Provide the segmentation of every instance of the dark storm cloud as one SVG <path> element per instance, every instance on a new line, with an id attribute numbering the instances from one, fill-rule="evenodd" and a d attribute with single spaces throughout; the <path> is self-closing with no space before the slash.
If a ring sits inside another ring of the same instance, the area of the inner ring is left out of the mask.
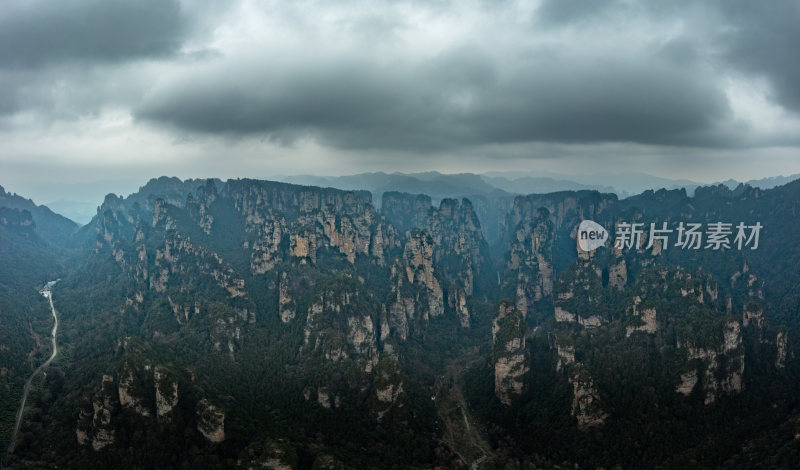
<path id="1" fill-rule="evenodd" d="M 745 0 L 719 1 L 720 6 L 730 20 L 731 27 L 722 38 L 724 44 L 728 44 L 726 58 L 746 72 L 767 77 L 774 87 L 774 100 L 795 111 L 800 111 L 800 1 L 792 0 L 779 1 L 751 2 Z"/>
<path id="2" fill-rule="evenodd" d="M 68 60 L 107 61 L 117 61 L 131 58 L 168 55 L 177 51 L 188 28 L 188 17 L 182 13 L 180 3 L 175 0 L 91 0 L 45 1 L 5 0 L 2 7 L 3 12 L 0 16 L 0 67 L 31 67 Z"/>
<path id="3" fill-rule="evenodd" d="M 749 74 L 767 78 L 774 89 L 774 100 L 782 106 L 795 111 L 800 111 L 800 18 L 800 0 L 784 0 L 755 1 L 747 0 L 713 0 L 705 2 L 696 2 L 691 0 L 648 1 L 630 2 L 615 0 L 545 0 L 536 12 L 535 24 L 553 27 L 571 27 L 583 22 L 598 21 L 621 23 L 624 19 L 643 18 L 659 22 L 687 19 L 696 22 L 699 30 L 720 31 L 705 38 L 705 42 L 693 41 L 685 37 L 676 39 L 680 49 L 671 50 L 677 54 L 696 56 L 698 49 L 712 48 L 727 65 Z"/>
<path id="4" fill-rule="evenodd" d="M 786 110 L 800 111 L 798 1 L 748 2 L 744 0 L 687 1 L 544 0 L 538 8 L 527 8 L 525 2 L 430 3 L 361 2 L 231 2 L 230 15 L 220 15 L 215 1 L 141 0 L 91 0 L 59 2 L 6 0 L 0 15 L 0 118 L 30 112 L 37 124 L 80 119 L 110 109 L 134 116 L 132 127 L 146 123 L 173 140 L 196 134 L 237 138 L 262 138 L 285 144 L 307 137 L 322 145 L 339 149 L 460 150 L 468 146 L 539 143 L 593 144 L 620 143 L 724 149 L 798 143 L 791 126 L 755 123 L 759 116 L 775 117 L 747 96 L 753 78 L 764 77 L 770 86 L 767 104 Z"/>
<path id="5" fill-rule="evenodd" d="M 138 119 L 166 123 L 186 130 L 209 133 L 260 134 L 283 142 L 306 134 L 318 137 L 328 144 L 344 148 L 403 148 L 420 150 L 450 148 L 464 145 L 538 141 L 578 142 L 617 141 L 678 145 L 723 145 L 714 127 L 730 113 L 723 94 L 700 78 L 661 59 L 577 60 L 546 53 L 518 60 L 514 65 L 499 64 L 477 46 L 468 46 L 442 53 L 414 67 L 380 66 L 365 61 L 305 64 L 279 64 L 263 70 L 232 70 L 199 80 L 191 76 L 179 79 L 150 96 L 134 113 Z"/>

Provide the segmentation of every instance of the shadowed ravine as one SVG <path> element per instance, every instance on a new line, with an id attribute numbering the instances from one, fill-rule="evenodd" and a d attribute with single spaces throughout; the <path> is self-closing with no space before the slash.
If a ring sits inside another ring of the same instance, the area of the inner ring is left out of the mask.
<path id="1" fill-rule="evenodd" d="M 34 370 L 25 383 L 23 393 L 18 410 L 16 414 L 15 424 L 11 433 L 10 441 L 7 450 L 6 457 L 13 453 L 16 435 L 20 426 L 27 398 L 32 381 L 37 375 L 53 361 L 57 354 L 57 340 L 58 318 L 53 303 L 52 296 L 52 292 L 48 290 L 43 294 L 49 299 L 52 314 L 54 318 L 54 325 L 52 331 L 52 342 L 53 348 L 51 356 L 42 364 Z"/>

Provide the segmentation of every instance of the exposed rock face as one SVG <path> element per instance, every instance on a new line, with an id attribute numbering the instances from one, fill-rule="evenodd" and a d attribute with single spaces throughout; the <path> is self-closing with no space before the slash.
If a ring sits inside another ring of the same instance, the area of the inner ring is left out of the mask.
<path id="1" fill-rule="evenodd" d="M 244 456 L 237 461 L 237 467 L 250 470 L 294 470 L 297 466 L 297 458 L 296 453 L 292 447 L 286 442 L 282 440 L 267 439 L 264 443 L 252 443 L 243 451 Z"/>
<path id="2" fill-rule="evenodd" d="M 682 394 L 686 396 L 690 395 L 696 385 L 698 381 L 698 374 L 696 369 L 693 369 L 689 371 L 680 375 L 681 383 L 676 387 L 676 392 Z"/>
<path id="3" fill-rule="evenodd" d="M 113 381 L 113 377 L 104 374 L 101 386 L 95 393 L 91 400 L 91 404 L 81 409 L 76 430 L 76 438 L 80 445 L 90 445 L 96 452 L 115 443 L 115 431 L 111 422 L 112 413 L 118 409 L 119 403 Z"/>
<path id="4" fill-rule="evenodd" d="M 251 261 L 251 271 L 255 274 L 262 274 L 273 269 L 276 263 L 280 261 L 282 257 L 281 251 L 281 243 L 286 232 L 286 222 L 282 217 L 275 220 L 267 220 L 253 230 L 257 232 L 258 236 L 252 244 Z"/>
<path id="5" fill-rule="evenodd" d="M 317 390 L 317 401 L 323 408 L 330 409 L 331 405 L 330 395 L 328 390 L 326 387 L 322 387 Z"/>
<path id="6" fill-rule="evenodd" d="M 553 233 L 554 227 L 549 218 L 549 212 L 545 209 L 540 209 L 535 219 L 523 222 L 518 225 L 511 242 L 510 255 L 507 265 L 507 279 L 516 279 L 516 305 L 524 316 L 533 311 L 535 303 L 551 296 L 553 291 L 553 270 L 552 261 Z"/>
<path id="7" fill-rule="evenodd" d="M 207 399 L 203 399 L 198 402 L 196 410 L 197 420 L 197 428 L 210 443 L 219 443 L 225 440 L 224 424 L 225 416 L 224 412 L 213 405 Z"/>
<path id="8" fill-rule="evenodd" d="M 779 331 L 776 335 L 776 346 L 777 350 L 775 362 L 775 368 L 783 368 L 785 367 L 787 352 L 787 337 L 785 331 Z"/>
<path id="9" fill-rule="evenodd" d="M 572 414 L 577 420 L 578 429 L 585 431 L 593 427 L 603 425 L 608 415 L 603 410 L 600 405 L 596 388 L 589 374 L 581 367 L 575 367 L 569 379 L 573 389 Z"/>
<path id="10" fill-rule="evenodd" d="M 557 322 L 576 322 L 576 315 L 567 311 L 563 308 L 559 306 L 555 306 L 555 318 Z"/>
<path id="11" fill-rule="evenodd" d="M 528 372 L 529 368 L 526 362 L 525 338 L 526 328 L 523 315 L 511 302 L 501 302 L 493 323 L 493 356 L 495 376 L 495 395 L 504 405 L 510 405 L 514 396 L 519 395 L 523 392 L 523 376 Z"/>
<path id="12" fill-rule="evenodd" d="M 469 302 L 474 293 L 475 278 L 480 275 L 488 264 L 488 247 L 484 239 L 480 224 L 470 201 L 464 198 L 460 203 L 453 199 L 443 199 L 438 208 L 430 206 L 430 197 L 398 193 L 385 193 L 383 201 L 383 210 L 388 219 L 406 231 L 406 252 L 403 259 L 409 260 L 414 269 L 423 261 L 430 266 L 431 276 L 435 265 L 437 286 L 431 286 L 432 282 L 427 282 L 434 297 L 442 296 L 439 291 L 446 293 L 443 299 L 441 308 L 437 307 L 436 311 L 444 311 L 444 300 L 448 311 L 454 311 L 463 327 L 469 327 L 471 322 Z M 424 259 L 418 259 L 420 253 Z M 433 317 L 434 309 L 430 308 Z"/>
<path id="13" fill-rule="evenodd" d="M 601 271 L 595 264 L 591 255 L 584 259 L 580 258 L 563 273 L 559 276 L 559 280 L 553 288 L 556 294 L 553 300 L 555 318 L 556 322 L 575 323 L 585 328 L 596 328 L 606 323 L 607 319 L 598 314 L 605 299 L 606 292 L 602 285 Z"/>
<path id="14" fill-rule="evenodd" d="M 609 285 L 618 289 L 622 289 L 627 283 L 627 265 L 625 259 L 620 257 L 616 263 L 612 264 L 609 268 Z"/>
<path id="15" fill-rule="evenodd" d="M 602 213 L 610 206 L 617 202 L 617 197 L 612 194 L 603 194 L 593 191 L 575 191 L 546 194 L 542 195 L 534 194 L 516 197 L 508 217 L 508 227 L 512 229 L 522 222 L 536 218 L 541 209 L 544 208 L 553 224 L 554 228 L 559 229 L 567 225 L 578 224 L 582 219 L 603 220 Z"/>
<path id="16" fill-rule="evenodd" d="M 244 289 L 245 283 L 243 279 L 237 275 L 234 269 L 220 258 L 216 253 L 210 252 L 205 247 L 197 246 L 190 240 L 177 233 L 166 237 L 164 248 L 156 251 L 154 267 L 152 271 L 158 274 L 150 278 L 150 287 L 157 292 L 165 292 L 171 274 L 186 274 L 198 269 L 201 274 L 210 276 L 215 280 L 219 287 L 225 290 L 231 298 L 245 295 Z M 197 260 L 193 263 L 186 263 L 186 259 Z"/>
<path id="17" fill-rule="evenodd" d="M 749 303 L 743 308 L 742 323 L 745 328 L 752 324 L 759 328 L 763 328 L 765 324 L 763 313 L 763 309 L 759 304 L 753 303 Z"/>
<path id="18" fill-rule="evenodd" d="M 154 370 L 156 413 L 157 417 L 161 420 L 168 420 L 174 407 L 178 404 L 178 381 L 161 367 L 157 366 Z"/>
<path id="19" fill-rule="evenodd" d="M 209 209 L 217 198 L 217 192 L 216 185 L 213 180 L 208 180 L 205 185 L 197 188 L 196 194 L 196 198 L 190 194 L 187 197 L 185 206 L 190 215 L 197 221 L 198 226 L 200 226 L 206 234 L 211 234 L 214 218 Z M 178 205 L 177 201 L 172 204 Z"/>
<path id="20" fill-rule="evenodd" d="M 381 213 L 396 227 L 402 232 L 410 231 L 415 228 L 422 229 L 427 227 L 428 214 L 432 208 L 432 201 L 429 196 L 422 194 L 414 195 L 406 193 L 394 192 L 386 192 L 382 194 Z"/>
<path id="21" fill-rule="evenodd" d="M 393 409 L 402 407 L 403 405 L 404 388 L 402 378 L 397 360 L 391 357 L 385 357 L 379 362 L 375 370 L 375 376 L 373 381 L 374 399 L 372 408 L 378 422 L 382 421 L 389 412 Z"/>
<path id="22" fill-rule="evenodd" d="M 236 180 L 226 183 L 222 196 L 232 200 L 235 207 L 245 220 L 245 230 L 251 240 L 251 271 L 255 274 L 261 274 L 273 269 L 276 263 L 292 258 L 302 262 L 316 263 L 318 250 L 329 248 L 339 252 L 351 263 L 355 262 L 356 256 L 363 255 L 380 264 L 385 263 L 384 252 L 398 245 L 396 231 L 377 216 L 370 202 L 371 195 L 365 191 L 344 191 L 253 180 Z"/>
<path id="23" fill-rule="evenodd" d="M 561 342 L 557 342 L 556 346 L 557 350 L 557 357 L 556 370 L 559 372 L 568 366 L 575 363 L 575 354 L 574 345 L 570 344 L 562 344 Z"/>
<path id="24" fill-rule="evenodd" d="M 402 258 L 394 262 L 390 271 L 391 294 L 393 301 L 388 308 L 387 328 L 382 334 L 391 334 L 396 340 L 405 341 L 413 328 L 421 328 L 429 318 L 444 314 L 444 297 L 434 264 L 434 246 L 432 238 L 425 232 L 415 230 L 409 232 Z"/>
<path id="25" fill-rule="evenodd" d="M 414 232 L 408 239 L 406 243 L 403 258 L 406 278 L 409 284 L 419 283 L 427 289 L 428 304 L 423 314 L 423 318 L 440 316 L 444 311 L 443 294 L 442 289 L 434 272 L 434 244 L 432 238 L 424 232 Z"/>
<path id="26" fill-rule="evenodd" d="M 296 312 L 296 305 L 289 293 L 289 283 L 286 272 L 281 274 L 279 286 L 279 313 L 283 323 L 287 323 L 294 319 Z"/>
<path id="27" fill-rule="evenodd" d="M 377 335 L 375 324 L 371 316 L 362 309 L 364 303 L 375 301 L 360 292 L 356 284 L 344 282 L 331 284 L 326 290 L 316 294 L 309 309 L 304 336 L 304 343 L 301 350 L 320 354 L 327 360 L 335 363 L 345 359 L 352 359 L 358 361 L 365 372 L 369 373 L 377 363 L 379 357 Z"/>
<path id="28" fill-rule="evenodd" d="M 637 306 L 635 303 L 633 309 L 634 316 L 639 316 L 643 324 L 636 326 L 628 326 L 626 330 L 626 336 L 630 337 L 633 333 L 638 331 L 652 334 L 658 332 L 658 327 L 655 308 L 645 308 L 640 311 L 642 312 L 637 311 Z"/>
<path id="29" fill-rule="evenodd" d="M 687 356 L 690 361 L 698 360 L 705 367 L 703 377 L 703 389 L 705 393 L 705 404 L 712 404 L 720 394 L 734 394 L 740 392 L 743 388 L 743 377 L 745 365 L 741 326 L 737 321 L 729 321 L 723 327 L 723 343 L 716 349 L 686 346 Z M 691 379 L 691 370 L 682 376 L 682 381 L 685 376 Z M 686 389 L 679 385 L 679 389 Z M 679 347 L 683 346 L 679 342 Z"/>
<path id="30" fill-rule="evenodd" d="M 145 366 L 141 369 L 131 361 L 124 361 L 119 372 L 119 382 L 118 391 L 120 404 L 125 408 L 131 408 L 138 414 L 147 418 L 152 415 L 151 411 L 148 406 L 146 396 L 148 388 L 145 382 L 147 378 L 142 376 L 150 372 L 150 366 Z"/>

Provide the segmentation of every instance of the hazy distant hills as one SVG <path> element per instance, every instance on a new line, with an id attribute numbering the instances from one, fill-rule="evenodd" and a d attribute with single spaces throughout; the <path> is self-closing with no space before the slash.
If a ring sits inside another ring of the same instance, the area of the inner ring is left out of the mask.
<path id="1" fill-rule="evenodd" d="M 515 191 L 506 191 L 501 185 L 493 185 L 480 175 L 468 173 L 456 174 L 443 174 L 436 172 L 417 173 L 411 174 L 378 172 L 336 177 L 328 177 L 308 175 L 301 175 L 285 177 L 283 181 L 295 184 L 309 185 L 347 190 L 361 189 L 370 191 L 373 195 L 373 202 L 379 204 L 381 195 L 385 192 L 403 192 L 415 194 L 427 194 L 435 200 L 447 197 L 462 197 L 474 195 L 509 195 Z"/>
<path id="2" fill-rule="evenodd" d="M 434 202 L 446 198 L 468 198 L 480 205 L 476 200 L 493 201 L 504 198 L 513 199 L 514 195 L 543 194 L 561 191 L 596 190 L 602 193 L 614 193 L 621 199 L 649 190 L 685 188 L 688 195 L 692 195 L 697 187 L 709 185 L 686 179 L 670 179 L 642 173 L 615 173 L 571 174 L 547 172 L 501 172 L 445 174 L 433 171 L 419 173 L 377 172 L 340 176 L 297 175 L 267 178 L 290 183 L 348 190 L 366 190 L 371 192 L 373 203 L 380 208 L 382 193 L 391 191 L 429 195 Z M 120 180 L 85 183 L 16 184 L 23 192 L 53 211 L 81 225 L 88 223 L 95 214 L 105 195 L 111 193 L 122 195 L 135 194 L 142 184 L 133 181 Z M 747 181 L 742 183 L 763 189 L 768 189 L 779 186 L 800 178 L 800 173 L 787 176 L 778 176 Z M 153 180 L 155 186 L 146 190 L 140 194 L 161 193 L 159 189 L 173 186 L 175 178 L 161 177 Z M 742 182 L 729 179 L 714 184 L 722 184 L 734 190 Z M 180 189 L 174 197 L 184 197 L 195 183 L 187 183 L 186 187 Z M 36 205 L 32 200 L 27 205 Z"/>
<path id="3" fill-rule="evenodd" d="M 15 194 L 7 193 L 4 188 L 0 185 L 0 207 L 29 211 L 37 228 L 37 232 L 46 240 L 52 242 L 62 241 L 70 236 L 77 230 L 78 226 L 75 222 L 65 217 L 54 212 L 43 204 L 38 206 L 31 200 Z"/>
<path id="4" fill-rule="evenodd" d="M 373 193 L 373 200 L 378 203 L 383 192 L 392 191 L 427 194 L 435 200 L 445 197 L 468 197 L 472 195 L 490 195 L 495 196 L 512 195 L 543 194 L 560 191 L 595 190 L 604 193 L 613 193 L 622 199 L 649 190 L 685 188 L 690 196 L 697 187 L 710 185 L 690 180 L 665 178 L 643 173 L 618 173 L 566 174 L 546 172 L 489 172 L 481 174 L 464 173 L 458 174 L 444 174 L 436 172 L 414 173 L 392 173 L 376 172 L 334 177 L 307 175 L 288 176 L 280 179 L 286 182 L 348 190 L 355 189 L 367 190 Z M 779 186 L 800 178 L 800 174 L 745 181 L 745 184 L 763 189 L 768 189 Z M 734 190 L 742 182 L 731 179 L 711 185 L 723 184 Z"/>

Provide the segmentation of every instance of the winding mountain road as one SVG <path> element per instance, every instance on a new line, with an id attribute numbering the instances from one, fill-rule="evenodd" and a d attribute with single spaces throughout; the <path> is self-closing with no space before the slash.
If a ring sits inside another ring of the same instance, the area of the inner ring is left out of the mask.
<path id="1" fill-rule="evenodd" d="M 14 451 L 16 435 L 19 429 L 26 401 L 32 381 L 35 377 L 38 374 L 51 363 L 58 353 L 57 344 L 57 340 L 58 318 L 53 304 L 52 291 L 47 291 L 43 294 L 48 298 L 54 320 L 54 325 L 52 331 L 52 340 L 53 350 L 50 358 L 34 370 L 27 380 L 25 384 L 19 408 L 17 412 L 14 426 L 11 435 L 9 444 L 6 456 L 10 455 Z"/>

